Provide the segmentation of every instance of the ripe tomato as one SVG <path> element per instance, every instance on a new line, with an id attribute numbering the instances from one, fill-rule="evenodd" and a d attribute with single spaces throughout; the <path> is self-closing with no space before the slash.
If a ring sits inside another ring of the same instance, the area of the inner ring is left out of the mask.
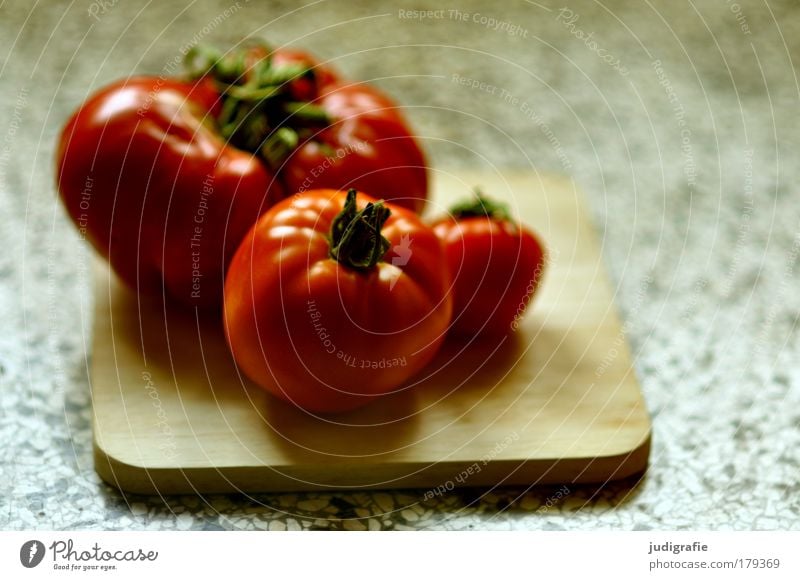
<path id="1" fill-rule="evenodd" d="M 475 202 L 453 207 L 451 215 L 434 224 L 434 230 L 443 242 L 449 268 L 453 281 L 454 308 L 452 331 L 472 335 L 483 334 L 496 335 L 508 332 L 517 324 L 538 287 L 544 270 L 545 258 L 542 246 L 536 236 L 523 226 L 512 221 L 501 205 L 490 201 L 479 195 Z"/>
<path id="2" fill-rule="evenodd" d="M 251 154 L 228 145 L 207 119 L 216 109 L 219 95 L 209 82 L 187 83 L 153 77 L 138 77 L 114 83 L 97 92 L 79 108 L 63 129 L 57 154 L 57 180 L 61 198 L 75 224 L 126 283 L 144 293 L 164 293 L 186 304 L 203 307 L 221 305 L 225 268 L 241 240 L 260 214 L 284 195 L 271 170 Z"/>
<path id="3" fill-rule="evenodd" d="M 243 241 L 230 266 L 225 285 L 224 318 L 226 337 L 236 362 L 248 377 L 271 393 L 309 411 L 322 413 L 343 411 L 366 404 L 375 397 L 396 389 L 428 364 L 441 345 L 451 318 L 452 305 L 444 253 L 436 234 L 411 211 L 378 201 L 355 191 L 311 190 L 279 203 L 262 216 Z"/>
<path id="4" fill-rule="evenodd" d="M 223 54 L 213 48 L 195 47 L 189 58 L 194 77 L 205 77 L 216 84 L 223 102 L 218 120 L 223 134 L 237 146 L 260 155 L 278 175 L 288 192 L 327 188 L 344 189 L 354 188 L 418 212 L 423 209 L 428 189 L 427 163 L 419 145 L 396 103 L 377 89 L 366 84 L 342 81 L 330 67 L 322 65 L 307 52 L 285 48 L 273 51 L 265 45 L 257 44 Z"/>
<path id="5" fill-rule="evenodd" d="M 395 103 L 376 89 L 364 84 L 342 84 L 328 85 L 326 92 L 314 103 L 328 115 L 329 125 L 313 134 L 292 153 L 280 169 L 280 175 L 289 191 L 313 188 L 354 188 L 373 195 L 379 195 L 395 204 L 420 212 L 424 207 L 428 188 L 427 163 L 421 150 Z"/>
<path id="6" fill-rule="evenodd" d="M 392 101 L 365 85 L 342 85 L 336 72 L 304 51 L 256 44 L 225 52 L 197 45 L 186 55 L 190 82 L 160 77 L 140 77 L 114 83 L 91 96 L 72 117 L 62 133 L 57 155 L 59 191 L 71 218 L 124 281 L 141 292 L 166 294 L 191 306 L 220 307 L 225 269 L 242 236 L 268 207 L 284 197 L 287 183 L 292 191 L 323 185 L 340 188 L 355 185 L 393 197 L 410 207 L 420 208 L 428 189 L 424 159 Z"/>

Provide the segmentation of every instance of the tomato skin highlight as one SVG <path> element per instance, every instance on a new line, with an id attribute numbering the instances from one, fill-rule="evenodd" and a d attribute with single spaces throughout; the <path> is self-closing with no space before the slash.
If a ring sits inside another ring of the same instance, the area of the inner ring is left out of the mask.
<path id="1" fill-rule="evenodd" d="M 438 221 L 433 228 L 443 243 L 450 273 L 453 280 L 454 309 L 451 330 L 456 333 L 471 335 L 502 335 L 515 328 L 539 286 L 545 265 L 545 252 L 537 237 L 530 231 L 509 221 L 487 216 L 478 216 L 458 219 L 448 218 Z"/>
<path id="2" fill-rule="evenodd" d="M 261 213 L 283 196 L 283 189 L 266 166 L 249 153 L 230 147 L 214 130 L 210 119 L 219 98 L 210 83 L 186 83 L 155 77 L 136 77 L 111 84 L 92 95 L 73 115 L 62 132 L 57 153 L 57 180 L 60 196 L 72 220 L 100 254 L 107 258 L 115 271 L 130 286 L 145 294 L 165 294 L 181 303 L 201 307 L 220 307 L 225 269 L 243 236 Z"/>
<path id="3" fill-rule="evenodd" d="M 443 250 L 436 234 L 411 211 L 387 203 L 392 212 L 381 231 L 391 244 L 380 263 L 365 270 L 356 270 L 330 257 L 329 233 L 334 219 L 343 207 L 346 193 L 334 190 L 312 190 L 283 201 L 262 216 L 245 238 L 231 264 L 225 284 L 224 319 L 226 338 L 237 364 L 248 377 L 274 395 L 312 413 L 334 413 L 357 408 L 401 386 L 426 366 L 437 352 L 445 336 L 453 312 Z M 359 193 L 357 207 L 361 208 L 374 199 Z"/>

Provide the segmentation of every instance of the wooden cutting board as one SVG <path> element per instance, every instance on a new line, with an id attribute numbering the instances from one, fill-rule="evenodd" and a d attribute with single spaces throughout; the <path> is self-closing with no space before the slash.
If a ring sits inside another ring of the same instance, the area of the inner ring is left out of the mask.
<path id="1" fill-rule="evenodd" d="M 645 470 L 649 454 L 650 424 L 612 298 L 612 290 L 580 195 L 571 180 L 528 173 L 436 173 L 429 213 L 435 214 L 478 184 L 490 195 L 505 200 L 548 244 L 550 259 L 540 292 L 516 333 L 493 341 L 449 340 L 433 364 L 433 371 L 422 384 L 381 399 L 365 408 L 319 421 L 271 397 L 239 375 L 232 362 L 217 318 L 165 309 L 157 303 L 140 301 L 103 267 L 98 269 L 91 382 L 94 408 L 95 467 L 103 479 L 125 491 L 162 494 L 343 488 L 422 488 L 434 496 L 460 485 L 530 484 L 608 481 Z"/>

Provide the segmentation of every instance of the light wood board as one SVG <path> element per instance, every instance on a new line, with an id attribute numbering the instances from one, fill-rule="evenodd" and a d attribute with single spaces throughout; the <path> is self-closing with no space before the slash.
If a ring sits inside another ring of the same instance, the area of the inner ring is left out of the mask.
<path id="1" fill-rule="evenodd" d="M 139 300 L 102 267 L 98 269 L 91 383 L 94 408 L 95 464 L 101 478 L 125 491 L 160 494 L 351 488 L 423 488 L 434 494 L 461 485 L 531 484 L 610 481 L 645 470 L 649 454 L 650 426 L 595 235 L 572 180 L 531 173 L 435 173 L 431 216 L 480 184 L 489 195 L 505 200 L 547 243 L 550 258 L 542 286 L 519 329 L 500 341 L 449 340 L 435 361 L 430 378 L 357 411 L 315 420 L 264 393 L 238 374 L 227 350 L 218 317 L 199 317 L 193 312 L 167 311 L 157 303 Z"/>

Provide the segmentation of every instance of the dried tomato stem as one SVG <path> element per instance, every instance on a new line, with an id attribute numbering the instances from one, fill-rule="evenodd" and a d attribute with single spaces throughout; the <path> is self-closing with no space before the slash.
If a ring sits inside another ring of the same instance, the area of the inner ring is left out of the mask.
<path id="1" fill-rule="evenodd" d="M 358 211 L 356 201 L 356 189 L 349 189 L 343 209 L 333 221 L 330 234 L 330 252 L 332 257 L 344 265 L 359 270 L 366 270 L 375 266 L 383 257 L 391 245 L 388 239 L 381 235 L 381 229 L 391 213 L 390 209 L 381 201 L 367 204 L 363 210 Z"/>

